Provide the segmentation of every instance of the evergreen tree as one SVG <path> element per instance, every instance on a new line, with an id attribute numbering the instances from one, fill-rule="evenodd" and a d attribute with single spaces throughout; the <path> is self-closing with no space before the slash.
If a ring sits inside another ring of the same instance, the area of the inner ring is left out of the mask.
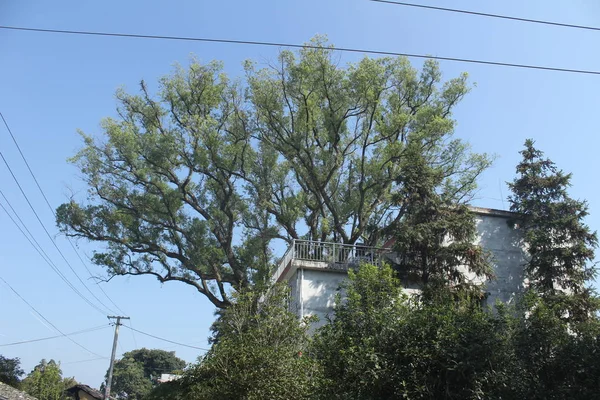
<path id="1" fill-rule="evenodd" d="M 399 269 L 403 281 L 414 282 L 423 285 L 425 298 L 440 292 L 440 288 L 451 288 L 455 291 L 481 294 L 480 284 L 493 276 L 487 253 L 479 246 L 475 244 L 476 227 L 474 217 L 466 203 L 465 193 L 472 193 L 475 187 L 475 178 L 481 172 L 474 168 L 470 173 L 457 180 L 450 180 L 445 170 L 446 157 L 432 157 L 439 149 L 432 148 L 432 143 L 421 137 L 417 137 L 407 145 L 401 169 L 403 172 L 399 179 L 399 192 L 396 198 L 402 217 L 394 227 Z M 448 154 L 466 151 L 464 149 L 447 149 Z M 463 143 L 455 142 L 448 147 L 464 147 Z M 478 164 L 480 160 L 474 162 L 473 166 Z"/>
<path id="2" fill-rule="evenodd" d="M 571 198 L 567 191 L 571 184 L 571 174 L 567 174 L 557 168 L 554 162 L 544 157 L 544 153 L 535 148 L 533 140 L 529 139 L 525 143 L 525 149 L 520 152 L 523 158 L 517 167 L 517 177 L 509 186 L 512 192 L 510 197 L 511 211 L 519 214 L 517 222 L 523 234 L 523 239 L 530 257 L 525 267 L 525 275 L 529 282 L 529 288 L 561 313 L 575 320 L 586 319 L 598 306 L 598 302 L 593 291 L 586 283 L 595 276 L 596 271 L 592 263 L 597 242 L 597 237 L 583 221 L 588 214 L 588 206 L 586 202 Z"/>

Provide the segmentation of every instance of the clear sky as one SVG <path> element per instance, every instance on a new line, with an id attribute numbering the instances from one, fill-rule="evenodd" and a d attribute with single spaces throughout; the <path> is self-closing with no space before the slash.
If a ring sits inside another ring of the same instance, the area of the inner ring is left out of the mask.
<path id="1" fill-rule="evenodd" d="M 596 51 L 600 33 L 372 3 L 365 0 L 245 1 L 114 1 L 64 1 L 0 0 L 0 25 L 253 40 L 302 43 L 317 34 L 325 34 L 338 46 L 584 69 L 600 70 L 600 59 Z M 240 76 L 245 58 L 263 62 L 276 58 L 277 49 L 253 46 L 59 35 L 0 30 L 0 107 L 54 208 L 74 194 L 86 191 L 74 168 L 65 161 L 82 145 L 76 129 L 99 135 L 101 118 L 115 115 L 114 91 L 122 86 L 133 92 L 142 78 L 154 89 L 158 78 L 172 71 L 174 62 L 185 65 L 193 54 L 203 61 L 222 60 L 231 76 Z M 447 79 L 466 71 L 477 85 L 456 110 L 457 136 L 470 141 L 476 151 L 495 153 L 500 157 L 481 179 L 481 191 L 475 205 L 506 209 L 507 181 L 512 180 L 523 142 L 529 136 L 563 169 L 574 173 L 572 195 L 589 201 L 591 213 L 587 223 L 594 229 L 600 228 L 600 196 L 597 188 L 598 114 L 600 76 L 559 73 L 447 62 L 440 63 Z M 209 302 L 189 287 L 176 283 L 163 285 L 151 278 L 115 278 L 101 287 L 131 318 L 133 328 L 176 341 L 205 348 L 214 309 Z M 61 331 L 68 333 L 109 323 L 104 316 L 85 304 L 56 275 L 0 211 L 0 275 Z M 595 0 L 548 0 L 477 2 L 462 0 L 432 0 L 420 3 L 600 27 L 600 3 Z M 64 338 L 0 348 L 0 355 L 20 358 L 27 373 L 41 358 L 61 360 L 64 375 L 98 388 L 109 363 L 107 359 L 84 361 L 97 358 Z M 55 331 L 41 321 L 0 281 L 0 344 L 55 335 Z M 79 275 L 86 280 L 89 276 L 66 240 L 57 234 L 52 214 L 37 191 L 6 130 L 0 126 L 0 146 L 46 226 Z M 0 164 L 0 187 L 53 260 L 72 282 L 76 281 L 31 212 L 5 167 Z M 119 354 L 140 347 L 171 349 L 187 361 L 193 361 L 202 351 L 175 346 L 122 329 Z M 95 353 L 109 357 L 112 341 L 112 329 L 104 329 L 72 337 Z M 94 247 L 80 242 L 80 252 L 87 257 Z M 342 55 L 341 61 L 355 61 L 360 55 Z M 90 280 L 86 281 L 99 298 L 106 300 Z M 88 265 L 94 273 L 101 273 L 99 267 Z"/>

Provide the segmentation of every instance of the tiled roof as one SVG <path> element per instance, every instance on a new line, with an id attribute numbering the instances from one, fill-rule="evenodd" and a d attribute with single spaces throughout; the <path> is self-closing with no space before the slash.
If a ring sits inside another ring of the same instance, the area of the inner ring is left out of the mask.
<path id="1" fill-rule="evenodd" d="M 38 399 L 25 393 L 10 386 L 0 382 L 0 400 L 36 400 Z"/>
<path id="2" fill-rule="evenodd" d="M 94 389 L 87 385 L 82 384 L 78 384 L 66 390 L 67 393 L 71 393 L 73 394 L 80 390 L 86 393 L 96 399 L 102 400 L 104 398 L 102 394 L 102 393 L 95 389 Z"/>

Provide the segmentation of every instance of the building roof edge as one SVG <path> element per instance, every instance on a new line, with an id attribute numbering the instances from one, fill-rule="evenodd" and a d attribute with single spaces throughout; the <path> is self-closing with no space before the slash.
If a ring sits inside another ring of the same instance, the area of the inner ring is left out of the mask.
<path id="1" fill-rule="evenodd" d="M 506 210 L 495 209 L 491 208 L 478 207 L 469 205 L 468 207 L 470 211 L 476 214 L 483 215 L 488 215 L 502 217 L 516 217 L 518 214 L 514 212 Z"/>

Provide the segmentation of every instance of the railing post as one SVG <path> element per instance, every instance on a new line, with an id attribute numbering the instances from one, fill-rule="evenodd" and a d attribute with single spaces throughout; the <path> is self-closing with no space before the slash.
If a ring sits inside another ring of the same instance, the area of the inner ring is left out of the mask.
<path id="1" fill-rule="evenodd" d="M 336 243 L 333 243 L 332 250 L 332 261 L 334 264 L 337 260 L 336 255 Z"/>

